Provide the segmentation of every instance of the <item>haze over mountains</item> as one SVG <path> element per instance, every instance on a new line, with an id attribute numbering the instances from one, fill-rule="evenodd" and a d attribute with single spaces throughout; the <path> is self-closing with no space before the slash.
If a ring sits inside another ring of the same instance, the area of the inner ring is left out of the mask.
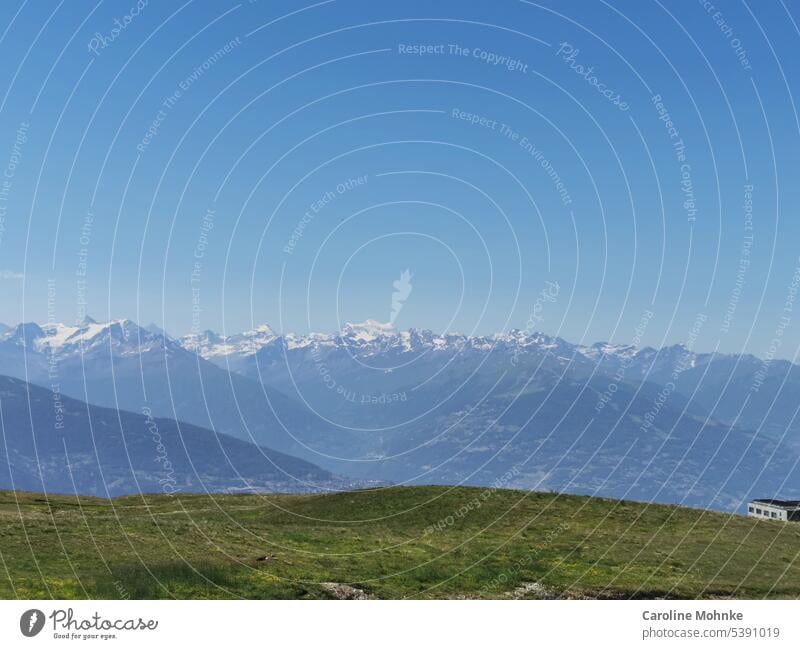
<path id="1" fill-rule="evenodd" d="M 176 420 L 243 439 L 355 479 L 413 483 L 457 483 L 545 489 L 736 510 L 748 496 L 799 497 L 800 424 L 797 417 L 800 371 L 788 361 L 763 361 L 751 356 L 698 353 L 681 345 L 658 350 L 600 343 L 586 347 L 540 333 L 517 330 L 491 336 L 440 335 L 426 330 L 399 331 L 376 321 L 346 325 L 336 334 L 278 335 L 266 325 L 229 337 L 209 331 L 172 340 L 154 325 L 143 329 L 128 319 L 101 324 L 88 320 L 79 326 L 23 324 L 0 334 L 0 374 L 17 377 L 89 403 Z"/>
<path id="2" fill-rule="evenodd" d="M 169 419 L 155 418 L 148 411 L 137 413 L 92 406 L 16 379 L 0 376 L 0 395 L 3 437 L 0 446 L 0 489 L 83 494 L 106 497 L 135 493 L 304 491 L 343 490 L 367 485 L 335 476 L 305 461 L 231 437 Z"/>

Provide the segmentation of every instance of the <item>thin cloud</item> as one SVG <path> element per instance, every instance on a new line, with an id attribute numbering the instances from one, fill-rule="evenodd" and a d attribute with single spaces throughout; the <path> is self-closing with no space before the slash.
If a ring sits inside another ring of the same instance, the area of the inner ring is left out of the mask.
<path id="1" fill-rule="evenodd" d="M 0 280 L 19 280 L 23 279 L 24 275 L 20 273 L 14 271 L 6 270 L 0 270 Z"/>

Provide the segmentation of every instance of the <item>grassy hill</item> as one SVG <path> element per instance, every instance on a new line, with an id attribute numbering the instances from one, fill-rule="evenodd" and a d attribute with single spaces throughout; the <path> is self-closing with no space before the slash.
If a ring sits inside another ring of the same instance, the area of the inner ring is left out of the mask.
<path id="1" fill-rule="evenodd" d="M 675 507 L 552 494 L 465 488 L 413 487 L 323 495 L 188 495 L 128 497 L 109 500 L 0 491 L 0 598 L 320 598 L 366 596 L 375 598 L 652 597 L 800 597 L 800 526 Z"/>

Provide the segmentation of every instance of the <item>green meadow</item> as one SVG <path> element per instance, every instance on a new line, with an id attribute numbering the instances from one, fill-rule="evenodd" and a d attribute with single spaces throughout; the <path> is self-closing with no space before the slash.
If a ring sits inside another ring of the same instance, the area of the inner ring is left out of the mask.
<path id="1" fill-rule="evenodd" d="M 678 507 L 546 493 L 443 487 L 409 487 L 322 495 L 146 495 L 109 500 L 0 491 L 0 596 L 4 598 L 100 598 L 104 599 L 205 598 L 533 598 L 794 598 L 800 596 L 800 524 L 759 521 L 739 516 Z"/>

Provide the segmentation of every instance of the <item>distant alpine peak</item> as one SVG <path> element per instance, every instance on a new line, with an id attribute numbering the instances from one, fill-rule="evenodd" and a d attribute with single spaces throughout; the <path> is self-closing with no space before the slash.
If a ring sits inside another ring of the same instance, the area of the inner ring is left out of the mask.
<path id="1" fill-rule="evenodd" d="M 636 354 L 640 350 L 633 345 L 623 344 L 614 344 L 607 342 L 598 342 L 588 346 L 583 346 L 579 347 L 582 354 L 590 358 L 598 358 L 602 356 L 620 356 L 624 357 Z"/>
<path id="2" fill-rule="evenodd" d="M 210 330 L 206 330 L 200 333 L 191 333 L 181 337 L 178 341 L 183 347 L 198 354 L 204 358 L 221 358 L 233 356 L 245 356 L 254 354 L 264 347 L 277 339 L 275 332 L 267 324 L 261 324 L 241 333 L 230 335 L 223 335 Z"/>
<path id="3" fill-rule="evenodd" d="M 43 330 L 38 324 L 31 322 L 26 323 L 21 323 L 10 329 L 2 335 L 2 339 L 10 341 L 17 345 L 28 348 L 35 344 L 41 337 L 45 335 Z"/>
<path id="4" fill-rule="evenodd" d="M 252 329 L 242 332 L 241 335 L 260 336 L 275 337 L 275 333 L 269 325 L 265 324 L 261 324 L 253 327 Z"/>
<path id="5" fill-rule="evenodd" d="M 78 324 L 71 325 L 50 322 L 46 324 L 24 323 L 0 335 L 0 341 L 61 357 L 88 353 L 93 350 L 113 348 L 117 354 L 128 355 L 140 353 L 156 346 L 162 338 L 154 335 L 127 318 L 100 323 L 87 316 Z"/>
<path id="6" fill-rule="evenodd" d="M 517 328 L 513 328 L 503 333 L 497 333 L 492 336 L 493 339 L 503 341 L 512 341 L 534 343 L 540 343 L 549 342 L 556 339 L 541 332 L 522 330 Z"/>
<path id="7" fill-rule="evenodd" d="M 368 319 L 360 323 L 345 323 L 341 330 L 342 337 L 351 336 L 363 341 L 368 342 L 384 336 L 395 334 L 394 326 L 390 323 L 382 323 L 372 319 Z"/>

